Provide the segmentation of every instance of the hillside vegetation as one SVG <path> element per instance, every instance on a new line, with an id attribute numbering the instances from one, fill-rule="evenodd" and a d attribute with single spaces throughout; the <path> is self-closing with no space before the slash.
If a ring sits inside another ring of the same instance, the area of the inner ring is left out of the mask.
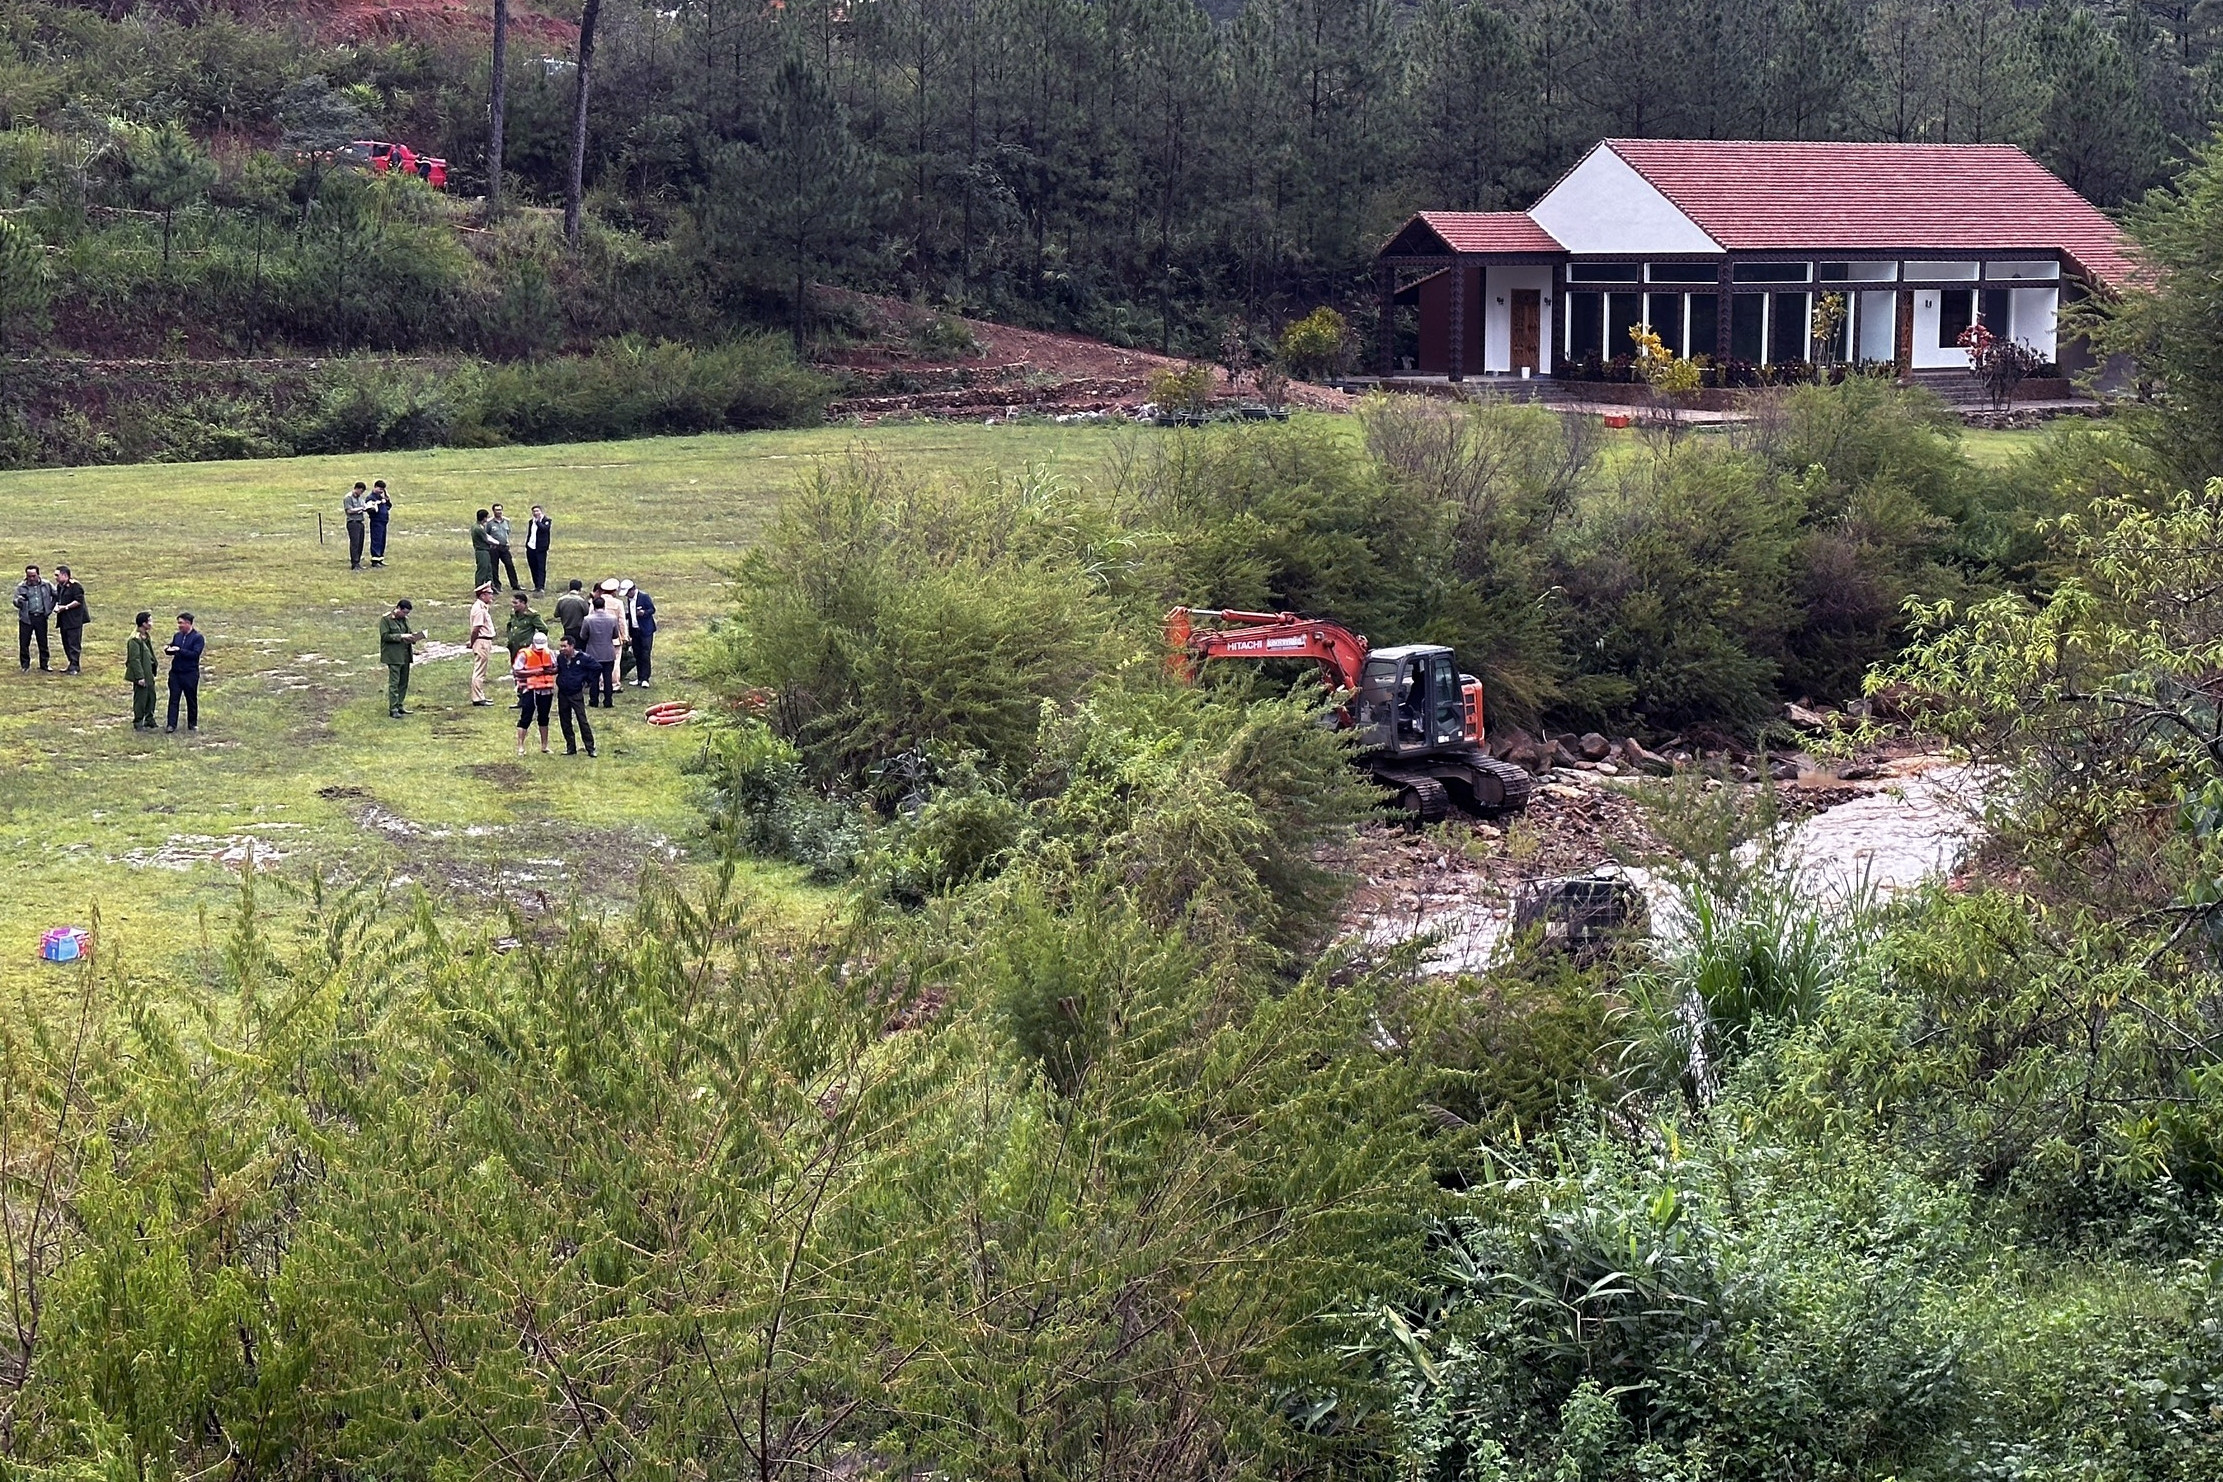
<path id="1" fill-rule="evenodd" d="M 2029 139 L 2096 196 L 2127 200 L 2208 124 L 2212 15 L 2006 5 L 1248 4 L 1221 20 L 1179 0 L 930 7 L 691 2 L 604 16 L 586 217 L 572 242 L 553 219 L 569 71 L 518 46 L 507 213 L 326 168 L 316 142 L 376 130 L 444 142 L 468 191 L 486 81 L 472 45 L 336 42 L 283 16 L 0 7 L 0 303 L 9 457 L 321 453 L 309 459 L 0 473 L 0 540 L 85 578 L 96 612 L 86 676 L 0 673 L 0 938 L 0 1475 L 29 1482 L 723 1482 L 2207 1482 L 2223 1473 L 2223 327 L 2223 153 L 2211 145 L 2128 214 L 2159 273 L 2087 314 L 2102 348 L 2139 355 L 2140 394 L 2103 422 L 1988 436 L 1879 378 L 1767 391 L 1733 427 L 1617 430 L 1531 406 L 1373 398 L 1349 415 L 1202 427 L 955 424 L 729 433 L 812 416 L 828 388 L 798 361 L 814 274 L 1196 348 L 1347 284 L 1370 231 L 1413 199 L 1484 206 L 1586 143 L 1560 129 Z M 1492 722 L 1706 740 L 1673 775 L 1544 780 L 1531 816 L 1391 833 L 1309 666 L 1169 673 L 1159 623 L 1174 603 L 1297 609 L 1394 641 L 1446 641 L 1487 684 Z M 443 642 L 461 637 L 470 511 L 496 497 L 556 513 L 555 578 L 632 576 L 663 609 L 655 694 L 696 704 L 682 727 L 601 709 L 602 756 L 515 756 L 509 715 L 466 704 L 458 654 L 429 653 L 407 718 L 380 709 L 372 624 L 401 595 Z M 1392 853 L 1546 875 L 1538 824 L 1566 794 L 1644 818 L 1654 922 L 1567 950 L 1517 925 L 1457 975 L 1437 970 L 1418 897 L 1354 918 L 1359 870 Z M 1952 747 L 1986 808 L 1973 852 L 1902 895 L 1815 898 L 1769 772 L 1721 760 L 1781 743 L 1792 718 L 1813 751 Z M 134 607 L 197 611 L 212 639 L 199 735 L 127 733 L 116 650 Z M 384 475 L 396 492 L 393 566 L 356 574 L 315 533 L 348 480 Z M 36 963 L 36 931 L 84 911 L 90 960 Z M 555 441 L 582 430 L 703 435 L 537 449 L 429 444 Z M 1489 133 L 1445 98 L 1512 99 Z"/>
<path id="2" fill-rule="evenodd" d="M 1112 8 L 1059 0 L 955 9 L 905 3 L 584 7 L 557 20 L 594 19 L 574 242 L 539 208 L 567 204 L 580 76 L 562 26 L 521 25 L 505 76 L 504 160 L 488 163 L 486 12 L 460 7 L 428 31 L 409 7 L 375 40 L 294 8 L 80 7 L 53 0 L 0 6 L 0 209 L 26 237 L 0 249 L 0 330 L 8 342 L 109 356 L 396 352 L 539 358 L 627 334 L 712 346 L 770 327 L 839 339 L 845 316 L 816 314 L 802 288 L 818 278 L 1009 322 L 1058 327 L 1189 354 L 1256 356 L 1286 324 L 1325 301 L 1371 317 L 1366 262 L 1382 235 L 1412 209 L 1523 206 L 1603 135 L 2020 142 L 2104 207 L 2158 186 L 2215 127 L 2222 38 L 2206 8 L 2017 7 L 2002 0 L 1557 6 L 1537 0 L 1263 0 L 1206 10 L 1184 0 Z M 413 191 L 369 190 L 315 154 L 356 137 L 392 137 L 451 161 L 453 199 L 476 199 L 498 177 L 517 213 L 489 222 Z"/>
<path id="3" fill-rule="evenodd" d="M 1520 946 L 1482 977 L 1423 976 L 1413 953 L 1326 942 L 1346 880 L 1321 859 L 1371 804 L 1311 683 L 1172 684 L 1150 645 L 1159 602 L 1245 573 L 1267 597 L 1301 576 L 1340 602 L 1416 579 L 1381 561 L 1412 474 L 1385 447 L 1548 447 L 1525 413 L 1376 410 L 1366 448 L 1322 423 L 1105 442 L 1096 479 L 1017 468 L 936 479 L 934 429 L 804 471 L 741 568 L 700 664 L 766 716 L 700 730 L 698 862 L 651 871 L 630 908 L 580 889 L 565 908 L 475 911 L 468 897 L 287 866 L 245 878 L 169 962 L 122 943 L 19 1000 L 0 1036 L 12 1384 L 0 1402 L 0 1452 L 18 1475 L 657 1475 L 1209 1478 L 1294 1475 L 1502 1482 L 1806 1477 L 2194 1482 L 2219 1459 L 2216 1016 L 2212 624 L 2181 596 L 2216 579 L 2223 488 L 2101 504 L 2030 540 L 2043 587 L 1964 579 L 1957 609 L 1924 605 L 1877 683 L 1999 779 L 1992 842 L 1955 885 L 1833 914 L 1795 896 L 1765 798 L 1694 775 L 1650 788 L 1695 932 L 1573 959 Z M 1618 448 L 1618 477 L 1576 491 L 1569 528 L 1624 519 L 1631 485 L 1705 458 L 1709 486 L 1771 478 L 1764 453 L 1681 444 Z M 556 758 L 512 779 L 549 808 L 500 821 L 517 845 L 617 861 Z M 800 904 L 750 859 L 845 835 L 850 888 Z M 412 724 L 380 725 L 361 705 L 366 793 L 431 764 Z M 2008 465 L 2013 488 L 2123 452 L 2104 438 Z M 1774 526 L 1700 520 L 1683 538 L 1782 541 Z M 467 719 L 429 735 L 443 765 L 471 767 Z M 1801 392 L 1807 436 L 1860 391 Z M 625 788 L 650 787 L 657 756 L 620 751 Z M 273 704 L 234 684 L 229 710 Z"/>

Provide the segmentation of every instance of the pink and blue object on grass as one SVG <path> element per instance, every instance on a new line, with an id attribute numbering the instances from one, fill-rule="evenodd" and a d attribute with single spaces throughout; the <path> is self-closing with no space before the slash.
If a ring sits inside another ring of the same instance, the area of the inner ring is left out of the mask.
<path id="1" fill-rule="evenodd" d="M 49 962 L 64 963 L 78 960 L 86 955 L 90 946 L 90 934 L 83 929 L 71 926 L 52 928 L 43 933 L 41 940 L 41 956 Z"/>

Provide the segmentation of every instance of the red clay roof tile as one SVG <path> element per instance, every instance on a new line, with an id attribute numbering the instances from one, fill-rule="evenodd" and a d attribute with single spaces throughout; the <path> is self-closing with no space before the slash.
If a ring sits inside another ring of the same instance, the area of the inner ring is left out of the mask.
<path id="1" fill-rule="evenodd" d="M 1964 145 L 1610 139 L 1603 142 L 1728 250 L 1885 250 L 1932 254 L 2059 250 L 2098 285 L 2118 289 L 2142 277 L 2133 249 L 2113 222 L 2019 148 L 2006 145 Z"/>
<path id="2" fill-rule="evenodd" d="M 1561 253 L 1565 249 L 1524 212 L 1436 212 L 1421 212 L 1418 217 L 1456 252 L 1527 253 Z"/>

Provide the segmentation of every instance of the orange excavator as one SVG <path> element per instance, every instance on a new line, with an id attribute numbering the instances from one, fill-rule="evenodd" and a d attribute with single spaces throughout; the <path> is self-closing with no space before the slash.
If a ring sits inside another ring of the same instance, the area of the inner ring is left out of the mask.
<path id="1" fill-rule="evenodd" d="M 1449 647 L 1414 644 L 1370 650 L 1365 638 L 1337 624 L 1286 614 L 1175 607 L 1165 617 L 1170 667 L 1191 681 L 1203 662 L 1226 659 L 1312 661 L 1323 668 L 1331 690 L 1347 695 L 1337 713 L 1339 726 L 1356 729 L 1362 748 L 1359 760 L 1376 782 L 1394 794 L 1398 808 L 1422 824 L 1440 821 L 1454 807 L 1485 817 L 1524 809 L 1533 783 L 1526 770 L 1490 757 L 1484 749 L 1483 686 L 1472 676 L 1460 672 Z"/>

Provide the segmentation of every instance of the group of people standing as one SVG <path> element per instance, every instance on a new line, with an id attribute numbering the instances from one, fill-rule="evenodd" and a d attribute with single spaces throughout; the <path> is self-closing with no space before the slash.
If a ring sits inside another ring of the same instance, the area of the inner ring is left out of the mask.
<path id="1" fill-rule="evenodd" d="M 189 734 L 198 731 L 198 696 L 201 660 L 207 643 L 190 611 L 176 614 L 176 629 L 169 643 L 159 652 L 170 659 L 166 731 L 173 733 L 177 730 L 182 702 Z M 156 729 L 156 685 L 160 675 L 160 663 L 155 646 L 151 613 L 143 610 L 135 615 L 133 636 L 126 644 L 125 677 L 133 685 L 133 724 L 135 731 Z"/>
<path id="2" fill-rule="evenodd" d="M 480 587 L 491 586 L 497 594 L 501 589 L 497 576 L 506 573 L 512 591 L 522 591 L 513 557 L 511 525 L 504 512 L 503 505 L 497 502 L 475 512 L 471 538 L 475 564 L 475 579 Z M 524 546 L 533 592 L 537 595 L 545 592 L 548 554 L 552 543 L 553 521 L 537 503 L 530 508 L 524 535 Z"/>
<path id="3" fill-rule="evenodd" d="M 652 597 L 629 579 L 609 578 L 590 591 L 576 578 L 554 604 L 557 643 L 516 576 L 510 527 L 498 502 L 476 512 L 472 536 L 477 582 L 465 641 L 471 655 L 470 704 L 485 707 L 491 652 L 497 640 L 506 648 L 517 694 L 519 755 L 537 724 L 542 752 L 548 752 L 552 711 L 561 721 L 568 754 L 598 755 L 588 709 L 614 707 L 617 686 L 650 687 L 658 622 Z M 188 733 L 198 731 L 198 695 L 206 640 L 191 612 L 176 613 L 174 635 L 158 644 L 151 612 L 140 611 L 125 647 L 124 677 L 131 686 L 134 730 L 157 729 L 157 702 L 167 663 L 167 731 L 176 732 L 182 714 Z M 67 565 L 57 565 L 52 581 L 31 564 L 14 590 L 21 668 L 28 674 L 35 650 L 40 672 L 51 672 L 50 634 L 59 634 L 67 675 L 82 673 L 82 633 L 92 619 L 85 589 Z M 367 486 L 358 480 L 343 499 L 352 568 L 384 566 L 393 501 L 384 479 Z M 413 627 L 414 602 L 403 597 L 379 622 L 380 658 L 387 668 L 389 716 L 405 717 L 411 667 L 428 634 Z M 545 590 L 554 523 L 537 503 L 526 521 L 523 542 L 535 594 Z M 501 590 L 496 574 L 507 574 L 512 591 L 510 610 L 498 629 L 492 602 Z"/>
<path id="4" fill-rule="evenodd" d="M 13 603 L 18 616 L 20 665 L 24 672 L 30 671 L 34 642 L 40 672 L 50 672 L 49 630 L 58 631 L 66 664 L 65 673 L 73 675 L 81 673 L 82 633 L 90 618 L 85 591 L 67 565 L 56 566 L 54 582 L 46 581 L 38 565 L 29 565 L 13 593 Z"/>
<path id="5" fill-rule="evenodd" d="M 198 694 L 205 641 L 191 612 L 178 612 L 170 641 L 157 649 L 151 612 L 141 611 L 135 615 L 133 636 L 126 643 L 124 677 L 132 685 L 134 730 L 157 730 L 157 688 L 163 676 L 162 660 L 169 660 L 167 731 L 177 731 L 182 707 L 188 733 L 198 731 Z M 68 676 L 82 673 L 82 631 L 92 621 L 86 591 L 68 565 L 58 565 L 50 582 L 37 565 L 30 565 L 14 590 L 13 603 L 18 616 L 20 667 L 28 674 L 35 646 L 40 672 L 50 672 L 49 628 L 59 634 Z"/>
<path id="6" fill-rule="evenodd" d="M 343 500 L 342 507 L 348 533 L 351 569 L 362 570 L 367 538 L 371 567 L 384 567 L 392 502 L 385 480 L 379 478 L 367 490 L 363 482 L 357 481 Z"/>
<path id="7" fill-rule="evenodd" d="M 561 725 L 568 754 L 599 755 L 588 709 L 613 708 L 618 685 L 651 686 L 657 620 L 654 599 L 633 581 L 611 577 L 589 591 L 582 580 L 572 579 L 553 607 L 556 632 L 534 607 L 514 568 L 511 528 L 498 502 L 476 512 L 471 533 L 476 582 L 465 638 L 471 657 L 469 704 L 488 708 L 491 656 L 497 641 L 507 650 L 518 715 L 517 749 L 523 755 L 531 732 L 537 727 L 542 752 L 550 752 L 551 716 Z M 379 621 L 380 657 L 388 670 L 389 718 L 406 717 L 411 667 L 428 633 L 414 626 L 414 602 L 404 597 Z M 544 591 L 554 523 L 540 505 L 533 505 L 525 525 L 524 546 L 535 593 Z M 511 586 L 509 610 L 498 617 L 495 604 L 505 574 Z"/>
<path id="8" fill-rule="evenodd" d="M 627 683 L 646 689 L 652 680 L 656 611 L 651 595 L 631 581 L 611 577 L 587 594 L 583 581 L 573 578 L 553 609 L 558 629 L 553 647 L 548 625 L 522 591 L 512 591 L 510 610 L 499 636 L 510 656 L 510 671 L 517 690 L 517 748 L 523 755 L 530 732 L 537 726 L 542 752 L 550 751 L 550 715 L 554 710 L 566 741 L 566 754 L 576 754 L 582 744 L 589 758 L 598 754 L 588 709 L 614 708 L 616 684 Z M 485 690 L 491 652 L 496 636 L 492 603 L 496 587 L 483 581 L 476 590 L 466 642 L 472 653 L 470 702 L 475 706 L 492 705 Z"/>

